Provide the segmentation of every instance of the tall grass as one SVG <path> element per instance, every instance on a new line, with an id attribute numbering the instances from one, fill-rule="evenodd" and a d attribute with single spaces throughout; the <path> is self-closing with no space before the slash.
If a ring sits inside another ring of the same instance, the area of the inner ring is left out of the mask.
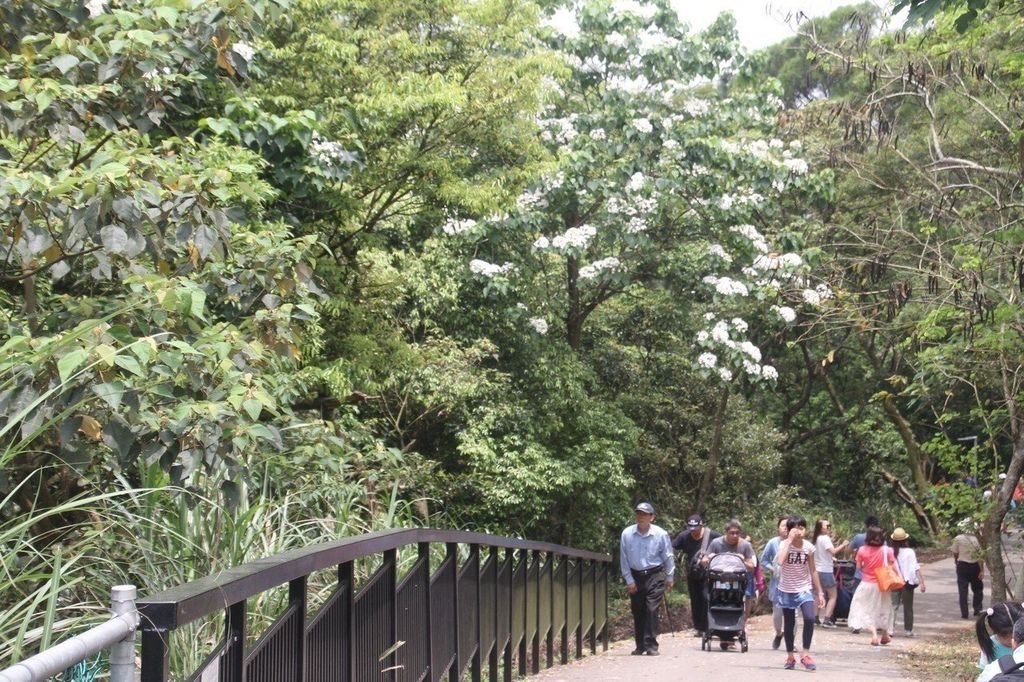
<path id="1" fill-rule="evenodd" d="M 239 503 L 230 509 L 221 502 L 219 476 L 196 473 L 187 489 L 170 485 L 168 475 L 157 465 L 138 463 L 138 484 L 118 475 L 103 489 L 84 487 L 81 495 L 50 507 L 23 503 L 29 479 L 0 490 L 0 669 L 108 618 L 110 586 L 127 583 L 137 584 L 142 597 L 237 565 L 299 547 L 381 529 L 417 525 L 417 517 L 395 487 L 386 505 L 368 505 L 368 486 L 337 471 L 311 466 L 288 483 L 286 493 L 266 487 L 243 490 Z M 89 392 L 75 390 L 88 366 L 62 381 L 56 381 L 17 413 L 0 414 L 0 473 L 21 455 L 42 449 L 43 436 L 73 413 L 88 413 Z M 11 339 L 0 349 L 0 393 L 16 388 L 28 376 L 41 376 L 91 328 L 85 323 L 65 336 L 44 340 Z M 223 618 L 213 618 L 185 629 L 176 638 L 183 644 L 173 648 L 172 668 L 180 679 L 197 667 L 223 635 Z M 287 590 L 273 590 L 249 602 L 249 630 L 256 635 L 284 609 Z M 315 608 L 335 589 L 333 573 L 314 576 L 309 587 L 311 608 Z M 24 429 L 31 414 L 45 403 L 80 395 L 43 423 Z M 59 536 L 40 534 L 41 524 L 69 518 L 83 519 L 71 527 L 64 526 Z M 52 454 L 47 468 L 58 470 L 65 466 Z M 274 481 L 275 470 L 262 471 L 259 480 Z M 92 321 L 92 329 L 107 323 L 109 318 Z M 37 471 L 43 478 L 54 472 Z"/>

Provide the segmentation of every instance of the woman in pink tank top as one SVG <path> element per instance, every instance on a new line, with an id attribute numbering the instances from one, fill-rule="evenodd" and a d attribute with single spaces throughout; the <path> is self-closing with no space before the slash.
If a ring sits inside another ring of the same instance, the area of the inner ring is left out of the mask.
<path id="1" fill-rule="evenodd" d="M 858 549 L 855 559 L 857 568 L 862 572 L 862 578 L 853 596 L 848 617 L 849 628 L 856 630 L 861 629 L 870 631 L 872 635 L 871 645 L 888 644 L 891 640 L 888 631 L 891 619 L 892 607 L 891 596 L 880 590 L 874 570 L 886 564 L 893 565 L 897 562 L 892 549 L 884 544 L 885 533 L 879 526 L 870 526 L 866 533 L 866 544 Z"/>

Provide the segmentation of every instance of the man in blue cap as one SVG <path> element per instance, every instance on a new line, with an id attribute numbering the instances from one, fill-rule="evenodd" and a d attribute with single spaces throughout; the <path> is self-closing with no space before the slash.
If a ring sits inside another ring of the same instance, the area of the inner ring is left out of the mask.
<path id="1" fill-rule="evenodd" d="M 653 524 L 654 508 L 649 502 L 641 502 L 635 506 L 636 524 L 629 526 L 622 532 L 620 544 L 620 569 L 628 590 L 633 618 L 636 647 L 631 655 L 659 655 L 657 639 L 659 607 L 665 592 L 672 589 L 675 566 L 670 537 L 665 530 Z"/>

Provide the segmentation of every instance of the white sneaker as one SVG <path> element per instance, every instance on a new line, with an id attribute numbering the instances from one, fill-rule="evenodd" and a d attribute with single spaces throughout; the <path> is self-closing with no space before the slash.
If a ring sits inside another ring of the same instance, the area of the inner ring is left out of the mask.
<path id="1" fill-rule="evenodd" d="M 908 630 L 904 632 L 904 636 L 910 638 L 914 637 L 914 632 L 909 630 Z"/>

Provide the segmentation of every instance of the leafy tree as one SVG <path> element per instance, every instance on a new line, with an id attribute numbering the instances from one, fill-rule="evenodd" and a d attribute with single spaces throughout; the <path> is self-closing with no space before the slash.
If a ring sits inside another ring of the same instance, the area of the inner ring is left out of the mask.
<path id="1" fill-rule="evenodd" d="M 903 10 L 909 8 L 906 22 L 908 25 L 916 23 L 926 23 L 932 20 L 939 12 L 946 11 L 953 13 L 955 17 L 954 26 L 959 33 L 966 33 L 971 26 L 977 23 L 986 9 L 1005 10 L 1018 13 L 1021 9 L 1020 3 L 1015 0 L 894 0 L 893 15 L 897 14 Z"/>
<path id="2" fill-rule="evenodd" d="M 934 494 L 930 484 L 933 477 L 961 478 L 973 472 L 935 467 L 933 455 L 947 468 L 955 461 L 934 444 L 940 433 L 946 442 L 980 434 L 997 467 L 976 467 L 985 485 L 1007 461 L 1007 480 L 999 486 L 986 513 L 984 531 L 997 599 L 1005 586 L 998 536 L 1012 490 L 1024 467 L 1024 443 L 1019 411 L 1020 335 L 1020 239 L 1012 206 L 1019 200 L 1019 168 L 1015 97 L 1007 97 L 1019 84 L 1019 67 L 1012 54 L 1001 59 L 1005 32 L 1016 30 L 1021 18 L 1009 15 L 973 28 L 963 38 L 946 18 L 919 42 L 899 43 L 883 37 L 866 54 L 854 56 L 821 48 L 823 58 L 852 60 L 863 95 L 835 109 L 830 155 L 847 169 L 840 189 L 845 201 L 836 207 L 829 239 L 836 251 L 834 282 L 841 304 L 828 324 L 834 329 L 848 328 L 850 343 L 832 348 L 835 353 L 862 352 L 877 380 L 874 398 L 900 437 L 911 483 L 903 488 L 898 476 L 890 480 L 928 528 L 936 529 L 933 513 L 924 514 L 920 504 Z M 1004 64 L 994 73 L 982 65 L 982 57 Z M 951 503 L 941 496 L 958 488 L 942 488 L 937 509 Z"/>

